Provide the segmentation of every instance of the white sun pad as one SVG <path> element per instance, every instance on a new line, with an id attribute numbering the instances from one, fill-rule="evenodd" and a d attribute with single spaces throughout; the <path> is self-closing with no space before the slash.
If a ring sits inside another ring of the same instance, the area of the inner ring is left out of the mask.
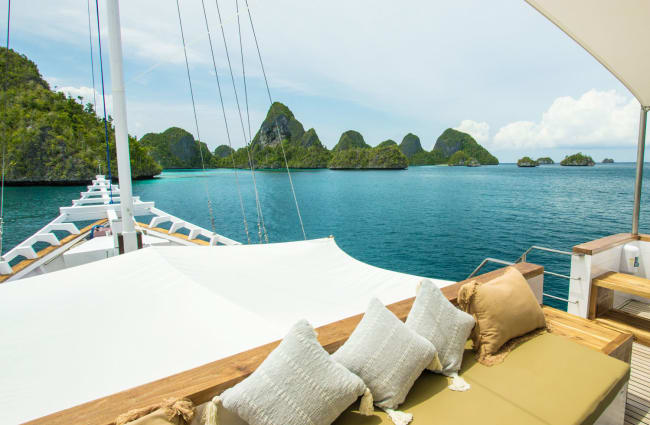
<path id="1" fill-rule="evenodd" d="M 88 401 L 174 374 L 281 338 L 294 322 L 304 317 L 317 327 L 364 311 L 369 298 L 376 295 L 386 304 L 414 296 L 419 277 L 380 269 L 357 261 L 340 250 L 332 238 L 278 244 L 205 247 L 153 247 L 74 268 L 0 285 L 0 423 L 17 423 L 43 416 Z M 441 287 L 451 282 L 436 281 Z"/>

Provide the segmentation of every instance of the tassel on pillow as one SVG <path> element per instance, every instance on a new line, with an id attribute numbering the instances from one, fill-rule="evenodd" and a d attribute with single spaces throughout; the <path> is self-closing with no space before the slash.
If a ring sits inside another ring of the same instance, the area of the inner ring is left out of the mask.
<path id="1" fill-rule="evenodd" d="M 374 405 L 373 407 L 374 402 L 373 397 L 369 389 L 366 388 L 360 402 L 359 413 L 366 416 L 372 416 L 374 413 Z"/>
<path id="2" fill-rule="evenodd" d="M 219 396 L 215 396 L 211 401 L 207 403 L 206 407 L 205 407 L 203 415 L 204 425 L 219 425 L 220 421 L 219 420 L 219 411 L 222 406 L 221 400 Z"/>
<path id="3" fill-rule="evenodd" d="M 384 409 L 395 425 L 406 425 L 411 422 L 413 418 L 412 414 L 396 410 L 390 409 Z"/>

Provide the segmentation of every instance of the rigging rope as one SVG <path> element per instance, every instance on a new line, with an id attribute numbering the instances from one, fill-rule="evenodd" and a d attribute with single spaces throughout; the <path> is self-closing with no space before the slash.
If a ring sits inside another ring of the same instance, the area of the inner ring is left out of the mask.
<path id="1" fill-rule="evenodd" d="M 93 89 L 93 107 L 96 114 L 96 92 L 95 85 L 94 62 L 93 47 L 92 38 L 91 17 L 90 4 L 90 0 L 87 1 L 88 13 L 88 19 L 89 37 L 90 53 L 91 69 Z"/>
<path id="2" fill-rule="evenodd" d="M 307 239 L 301 214 L 290 170 L 288 166 L 284 144 L 280 132 L 279 127 L 276 122 L 276 131 L 279 138 L 286 169 L 292 192 L 295 205 L 304 239 Z M 269 100 L 271 105 L 273 104 L 273 100 L 271 94 L 261 54 L 261 52 L 257 36 L 254 27 L 251 11 L 247 0 L 243 0 L 245 1 L 252 32 L 254 39 L 261 67 Z"/>
<path id="3" fill-rule="evenodd" d="M 180 32 L 184 51 L 184 55 L 189 86 L 194 118 L 195 126 L 197 137 L 197 143 L 199 147 L 200 156 L 203 173 L 206 176 L 203 152 L 203 147 L 201 144 L 201 139 L 199 129 L 197 114 L 191 77 L 183 28 L 180 9 L 179 0 L 176 0 Z M 208 189 L 207 182 L 204 181 L 205 188 L 211 224 L 212 232 L 215 233 L 215 223 L 210 195 Z M 250 244 L 250 237 L 248 237 L 248 230 L 246 229 L 247 236 Z"/>
<path id="4" fill-rule="evenodd" d="M 102 90 L 103 112 L 103 118 L 105 134 L 106 154 L 107 167 L 109 180 L 109 189 L 110 203 L 113 204 L 112 187 L 112 178 L 109 143 L 109 135 L 107 119 L 106 99 L 103 66 L 101 39 L 101 32 L 99 10 L 98 0 L 95 0 L 96 6 L 98 37 L 98 44 L 100 64 L 100 70 Z"/>
<path id="5" fill-rule="evenodd" d="M 4 219 L 4 194 L 5 172 L 6 142 L 7 134 L 8 132 L 6 127 L 7 123 L 3 126 L 4 130 L 4 134 L 2 146 L 2 164 L 0 190 L 0 255 L 2 255 L 3 247 Z M 6 45 L 6 57 L 4 77 L 3 79 L 5 102 L 5 113 L 7 112 L 8 106 L 8 100 L 7 85 L 8 81 L 9 55 L 10 28 L 11 4 L 11 0 L 8 0 L 7 26 Z"/>
<path id="6" fill-rule="evenodd" d="M 252 159 L 244 125 L 240 104 L 230 58 L 229 51 L 224 30 L 222 18 L 220 11 L 218 0 L 215 0 L 220 27 L 225 50 L 229 70 L 237 107 L 239 117 L 245 144 L 248 159 L 253 181 L 255 194 L 258 219 L 258 234 L 261 240 L 262 235 L 261 228 L 261 210 L 256 182 L 254 165 Z"/>
<path id="7" fill-rule="evenodd" d="M 235 0 L 238 32 L 241 60 L 244 91 L 248 134 L 247 144 L 252 144 L 252 135 L 250 118 L 247 86 L 246 79 L 245 63 L 244 59 L 239 10 L 239 0 Z M 256 203 L 258 211 L 258 233 L 261 241 L 263 230 L 265 242 L 269 244 L 268 234 L 265 225 L 261 204 L 258 193 L 254 171 L 254 165 L 251 161 L 251 168 L 255 191 Z M 261 229 L 259 228 L 261 223 Z"/>
<path id="8" fill-rule="evenodd" d="M 235 177 L 238 195 L 244 226 L 247 236 L 249 234 L 241 190 L 238 173 L 237 169 L 235 165 L 234 152 L 232 145 L 229 127 L 226 115 L 221 86 L 216 64 L 210 30 L 205 7 L 205 0 L 201 0 L 204 17 L 210 48 L 214 73 L 215 73 L 218 90 L 219 98 L 223 115 L 224 123 L 227 136 L 228 144 L 230 148 L 230 154 L 234 171 L 235 169 Z M 250 237 L 249 242 L 250 244 Z"/>

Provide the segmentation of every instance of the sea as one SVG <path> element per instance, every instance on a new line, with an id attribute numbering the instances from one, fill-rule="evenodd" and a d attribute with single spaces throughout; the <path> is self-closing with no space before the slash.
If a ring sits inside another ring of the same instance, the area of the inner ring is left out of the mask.
<path id="1" fill-rule="evenodd" d="M 416 275 L 451 280 L 463 280 L 487 257 L 514 262 L 529 246 L 536 245 L 570 251 L 574 245 L 612 234 L 631 231 L 635 169 L 633 162 L 581 167 L 543 166 L 519 169 L 515 164 L 475 167 L 420 166 L 398 171 L 374 171 L 291 170 L 291 176 L 307 239 L 335 236 L 336 243 L 350 255 L 371 265 Z M 133 192 L 144 201 L 155 201 L 156 207 L 191 222 L 243 243 L 260 243 L 253 177 L 249 170 L 216 169 L 212 170 L 167 170 L 154 180 L 134 181 Z M 59 207 L 71 205 L 72 199 L 77 199 L 84 186 L 5 187 L 3 252 L 28 237 L 57 216 Z M 270 243 L 301 240 L 303 235 L 287 170 L 255 171 L 255 179 L 265 226 Z M 544 265 L 547 271 L 569 275 L 570 256 L 535 251 L 528 256 L 528 261 Z M 545 293 L 566 299 L 569 280 L 548 275 L 545 279 Z M 650 180 L 645 177 L 641 211 L 640 230 L 650 231 L 650 214 L 643 214 L 650 205 Z M 567 304 L 548 297 L 545 303 L 562 308 Z M 245 207 L 243 216 L 239 198 L 240 193 Z M 500 267 L 491 263 L 484 271 Z"/>

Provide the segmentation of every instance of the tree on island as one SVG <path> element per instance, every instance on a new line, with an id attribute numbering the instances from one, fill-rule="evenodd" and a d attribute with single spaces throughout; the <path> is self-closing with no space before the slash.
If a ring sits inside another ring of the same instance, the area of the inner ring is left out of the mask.
<path id="1" fill-rule="evenodd" d="M 559 163 L 563 166 L 593 166 L 596 164 L 590 156 L 584 155 L 581 153 L 577 153 L 571 156 L 567 156 Z"/>
<path id="2" fill-rule="evenodd" d="M 549 157 L 541 157 L 537 159 L 538 164 L 541 165 L 549 165 L 554 164 L 554 160 Z"/>
<path id="3" fill-rule="evenodd" d="M 539 162 L 534 160 L 531 158 L 527 156 L 525 156 L 517 161 L 517 166 L 520 167 L 526 168 L 531 167 L 537 167 L 539 164 Z"/>
<path id="4" fill-rule="evenodd" d="M 602 163 L 605 164 L 614 163 L 614 159 L 608 158 L 604 158 L 606 159 L 603 159 Z"/>

